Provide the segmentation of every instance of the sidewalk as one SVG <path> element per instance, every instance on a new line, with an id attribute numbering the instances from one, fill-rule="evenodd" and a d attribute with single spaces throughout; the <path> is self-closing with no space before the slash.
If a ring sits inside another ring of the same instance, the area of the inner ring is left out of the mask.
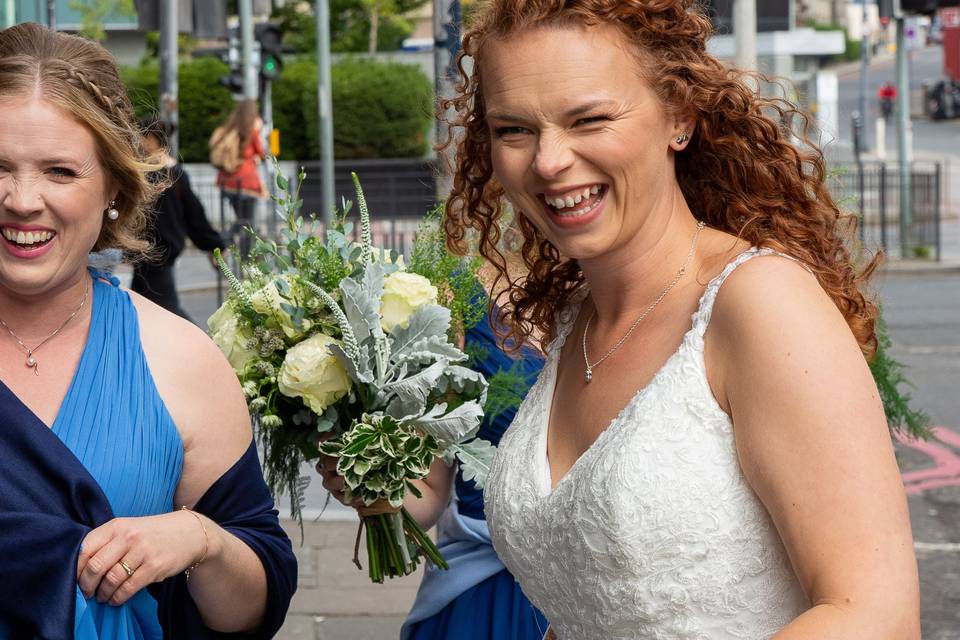
<path id="1" fill-rule="evenodd" d="M 364 564 L 364 571 L 358 570 L 352 561 L 357 522 L 355 518 L 351 521 L 321 520 L 305 520 L 303 541 L 296 521 L 283 520 L 284 527 L 293 542 L 299 565 L 299 585 L 284 626 L 276 637 L 281 640 L 382 640 L 397 637 L 403 621 L 412 604 L 421 578 L 422 570 L 404 578 L 388 580 L 381 585 L 371 583 L 367 575 L 363 548 L 361 544 L 361 560 Z"/>
<path id="2" fill-rule="evenodd" d="M 914 273 L 912 274 L 960 271 L 960 218 L 942 220 L 942 249 L 941 261 L 937 262 L 930 260 L 889 260 L 880 271 L 890 273 Z M 217 272 L 213 270 L 205 254 L 195 249 L 187 249 L 178 260 L 176 267 L 176 279 L 180 293 L 205 292 L 215 294 L 217 287 Z M 960 193 L 960 182 L 955 190 Z M 225 294 L 227 285 L 223 283 Z"/>

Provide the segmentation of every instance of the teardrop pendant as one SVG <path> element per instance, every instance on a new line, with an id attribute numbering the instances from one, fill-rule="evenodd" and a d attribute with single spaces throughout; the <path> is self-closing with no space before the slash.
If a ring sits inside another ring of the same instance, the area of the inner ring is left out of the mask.
<path id="1" fill-rule="evenodd" d="M 591 368 L 587 368 L 585 372 L 585 381 L 588 383 L 592 381 L 592 370 Z"/>
<path id="2" fill-rule="evenodd" d="M 33 354 L 28 354 L 28 357 L 26 361 L 26 366 L 27 366 L 32 368 L 37 366 L 37 363 L 36 359 L 31 355 Z"/>

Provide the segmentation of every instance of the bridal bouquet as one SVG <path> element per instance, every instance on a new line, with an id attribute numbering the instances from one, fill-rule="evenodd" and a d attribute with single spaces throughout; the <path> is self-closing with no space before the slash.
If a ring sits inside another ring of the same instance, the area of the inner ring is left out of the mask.
<path id="1" fill-rule="evenodd" d="M 255 245 L 239 279 L 217 258 L 231 289 L 226 301 L 207 321 L 213 338 L 229 359 L 243 386 L 263 449 L 266 477 L 274 493 L 289 492 L 293 514 L 299 518 L 304 483 L 299 474 L 301 463 L 325 455 L 335 457 L 348 500 L 359 499 L 364 505 L 357 542 L 365 526 L 369 575 L 374 582 L 411 573 L 423 555 L 442 568 L 447 566 L 434 543 L 402 506 L 407 491 L 420 496 L 412 480 L 425 478 L 434 459 L 457 460 L 465 477 L 483 484 L 494 450 L 490 443 L 476 438 L 489 385 L 482 375 L 463 365 L 468 358 L 456 345 L 457 334 L 482 314 L 472 268 L 447 254 L 437 229 L 420 234 L 408 268 L 400 254 L 372 246 L 369 215 L 358 179 L 353 175 L 360 218 L 360 242 L 351 242 L 352 225 L 345 220 L 352 205 L 348 202 L 322 237 L 314 223 L 298 216 L 301 202 L 282 176 L 277 178 L 282 195 L 275 200 L 286 225 L 279 242 L 255 237 Z"/>

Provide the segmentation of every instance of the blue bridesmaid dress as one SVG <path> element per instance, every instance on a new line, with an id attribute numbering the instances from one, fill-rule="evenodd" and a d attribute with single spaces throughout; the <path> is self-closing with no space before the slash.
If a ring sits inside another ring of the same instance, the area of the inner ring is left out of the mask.
<path id="1" fill-rule="evenodd" d="M 106 279 L 92 271 L 92 317 L 87 341 L 76 372 L 51 430 L 75 455 L 101 487 L 116 517 L 137 517 L 166 513 L 172 510 L 175 490 L 180 478 L 183 459 L 183 447 L 178 431 L 157 390 L 141 346 L 137 313 L 128 294 L 120 289 L 117 279 Z M 74 637 L 78 640 L 161 640 L 163 636 L 157 614 L 157 602 L 144 588 L 121 607 L 98 603 L 95 597 L 86 599 L 77 587 Z M 0 639 L 10 636 L 0 622 Z"/>
<path id="2" fill-rule="evenodd" d="M 438 640 L 452 638 L 460 640 L 540 640 L 546 632 L 548 624 L 543 615 L 527 600 L 519 585 L 502 564 L 492 548 L 483 507 L 483 492 L 458 471 L 455 481 L 455 496 L 438 523 L 438 546 L 450 566 L 449 570 L 440 570 L 428 564 L 416 601 L 401 631 L 401 640 Z M 489 378 L 499 371 L 511 371 L 524 379 L 529 389 L 543 365 L 543 358 L 537 351 L 526 347 L 512 357 L 500 349 L 489 322 L 489 315 L 466 333 L 466 351 L 475 354 L 473 366 Z M 515 416 L 516 408 L 512 408 L 482 422 L 478 436 L 496 445 Z"/>

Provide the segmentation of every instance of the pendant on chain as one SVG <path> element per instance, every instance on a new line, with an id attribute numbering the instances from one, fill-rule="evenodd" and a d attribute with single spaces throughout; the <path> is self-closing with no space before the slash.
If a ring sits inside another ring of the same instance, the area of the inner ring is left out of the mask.
<path id="1" fill-rule="evenodd" d="M 39 375 L 38 368 L 38 361 L 32 356 L 32 352 L 28 352 L 28 356 L 25 363 L 27 367 L 32 368 L 35 375 Z"/>
<path id="2" fill-rule="evenodd" d="M 585 372 L 585 381 L 588 383 L 592 381 L 592 369 L 588 367 Z"/>

